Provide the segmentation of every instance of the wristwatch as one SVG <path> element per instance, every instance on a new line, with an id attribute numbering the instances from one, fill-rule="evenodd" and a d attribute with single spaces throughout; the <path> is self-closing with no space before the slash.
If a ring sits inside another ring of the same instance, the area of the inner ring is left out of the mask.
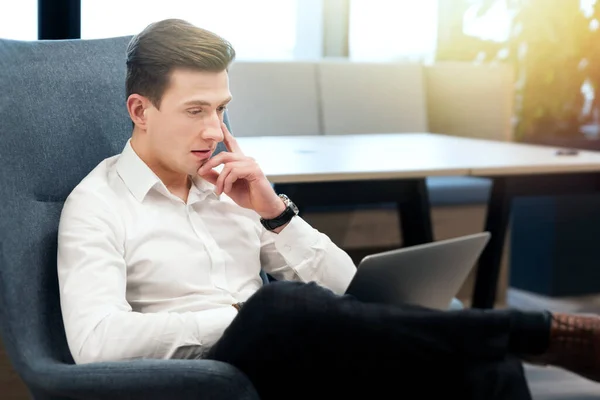
<path id="1" fill-rule="evenodd" d="M 272 231 L 277 228 L 284 225 L 290 221 L 293 217 L 299 214 L 299 210 L 297 206 L 284 194 L 279 194 L 279 196 L 282 200 L 286 206 L 286 209 L 278 216 L 272 219 L 265 219 L 261 218 L 260 220 L 263 226 L 268 230 Z"/>

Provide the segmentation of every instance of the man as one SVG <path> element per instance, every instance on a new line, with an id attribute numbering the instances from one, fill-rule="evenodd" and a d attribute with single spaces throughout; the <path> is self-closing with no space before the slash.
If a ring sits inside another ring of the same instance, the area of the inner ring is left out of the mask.
<path id="1" fill-rule="evenodd" d="M 127 53 L 127 107 L 134 126 L 132 136 L 121 154 L 102 161 L 72 192 L 65 203 L 59 227 L 58 268 L 62 311 L 69 347 L 76 363 L 146 358 L 210 358 L 231 363 L 247 374 L 263 399 L 322 397 L 349 398 L 382 395 L 390 390 L 418 390 L 422 397 L 456 395 L 476 399 L 530 399 L 518 356 L 554 364 L 597 380 L 600 376 L 600 325 L 599 318 L 507 310 L 442 312 L 414 307 L 403 308 L 362 303 L 343 294 L 356 270 L 349 256 L 299 217 L 290 199 L 276 194 L 255 161 L 245 155 L 222 121 L 225 109 L 230 99 L 227 70 L 235 55 L 230 44 L 218 36 L 180 20 L 166 20 L 151 24 L 131 41 Z M 280 281 L 262 287 L 261 268 Z M 211 156 L 221 141 L 229 151 Z"/>

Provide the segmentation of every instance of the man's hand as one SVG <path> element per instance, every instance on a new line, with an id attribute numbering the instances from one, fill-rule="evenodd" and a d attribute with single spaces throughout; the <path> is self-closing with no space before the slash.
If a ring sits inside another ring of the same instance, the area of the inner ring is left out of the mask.
<path id="1" fill-rule="evenodd" d="M 236 140 L 228 130 L 223 122 L 221 126 L 224 134 L 224 144 L 229 152 L 222 152 L 208 160 L 198 171 L 199 176 L 216 186 L 216 194 L 225 193 L 240 206 L 254 210 L 263 218 L 268 219 L 275 218 L 285 210 L 285 204 L 277 195 L 254 159 L 243 154 Z M 222 164 L 225 165 L 220 173 L 212 169 Z"/>

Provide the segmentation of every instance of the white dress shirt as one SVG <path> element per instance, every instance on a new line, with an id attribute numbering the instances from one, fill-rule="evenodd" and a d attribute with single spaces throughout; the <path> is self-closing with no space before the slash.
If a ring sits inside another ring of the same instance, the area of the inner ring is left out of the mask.
<path id="1" fill-rule="evenodd" d="M 227 195 L 215 196 L 213 185 L 198 177 L 194 178 L 186 203 L 170 193 L 162 182 L 138 156 L 128 142 L 121 154 L 104 160 L 76 187 L 66 200 L 61 216 L 58 237 L 58 273 L 61 304 L 68 345 L 76 363 L 152 358 L 198 358 L 218 340 L 238 312 L 231 304 L 245 300 L 261 287 L 260 268 L 280 280 L 314 281 L 340 294 L 345 291 L 356 270 L 352 260 L 328 238 L 297 216 L 278 234 L 263 229 L 256 212 L 237 206 Z"/>

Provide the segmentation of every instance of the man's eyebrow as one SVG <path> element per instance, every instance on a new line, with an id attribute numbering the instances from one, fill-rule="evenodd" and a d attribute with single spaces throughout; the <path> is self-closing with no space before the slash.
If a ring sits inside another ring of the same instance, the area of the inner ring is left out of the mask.
<path id="1" fill-rule="evenodd" d="M 184 106 L 198 105 L 202 106 L 206 106 L 210 107 L 212 105 L 210 102 L 203 100 L 191 100 L 184 103 Z M 230 96 L 222 102 L 221 101 L 221 105 L 223 105 L 229 103 L 232 99 L 232 97 Z"/>

